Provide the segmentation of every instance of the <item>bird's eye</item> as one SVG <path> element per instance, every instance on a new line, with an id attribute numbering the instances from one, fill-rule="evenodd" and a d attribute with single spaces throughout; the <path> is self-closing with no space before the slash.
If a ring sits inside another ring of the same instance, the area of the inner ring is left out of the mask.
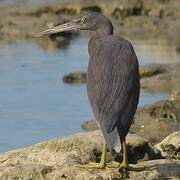
<path id="1" fill-rule="evenodd" d="M 85 22 L 86 21 L 82 18 L 80 21 L 81 24 L 84 24 Z"/>

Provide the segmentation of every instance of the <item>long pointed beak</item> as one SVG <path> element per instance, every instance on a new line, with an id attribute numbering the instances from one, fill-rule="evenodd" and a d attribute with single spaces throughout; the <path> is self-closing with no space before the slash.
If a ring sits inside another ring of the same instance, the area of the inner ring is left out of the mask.
<path id="1" fill-rule="evenodd" d="M 53 27 L 54 28 L 50 28 L 48 29 L 43 31 L 36 34 L 35 37 L 40 37 L 45 35 L 49 35 L 61 32 L 70 31 L 77 31 L 80 27 L 80 25 L 74 22 L 69 22 L 67 23 Z"/>

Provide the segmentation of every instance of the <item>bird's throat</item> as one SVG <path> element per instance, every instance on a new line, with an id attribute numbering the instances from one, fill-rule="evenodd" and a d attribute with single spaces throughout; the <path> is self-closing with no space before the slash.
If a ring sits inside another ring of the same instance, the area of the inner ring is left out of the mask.
<path id="1" fill-rule="evenodd" d="M 104 25 L 102 23 L 102 25 L 98 27 L 98 28 L 95 32 L 95 36 L 100 38 L 101 37 L 109 35 L 112 35 L 113 33 L 113 28 L 112 24 Z"/>
<path id="2" fill-rule="evenodd" d="M 103 24 L 98 26 L 98 27 L 94 32 L 94 33 L 93 37 L 89 40 L 88 47 L 89 55 L 91 55 L 96 48 L 96 41 L 99 39 L 109 35 L 113 35 L 113 26 L 111 22 L 109 21 L 108 20 L 108 24 Z"/>

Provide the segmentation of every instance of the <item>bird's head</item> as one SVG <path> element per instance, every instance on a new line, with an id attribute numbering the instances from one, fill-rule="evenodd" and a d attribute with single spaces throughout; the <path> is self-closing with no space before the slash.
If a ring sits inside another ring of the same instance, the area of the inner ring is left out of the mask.
<path id="1" fill-rule="evenodd" d="M 69 31 L 85 30 L 98 31 L 103 33 L 104 32 L 108 34 L 112 34 L 113 30 L 113 27 L 111 21 L 105 16 L 99 13 L 94 12 L 74 19 L 67 23 L 50 28 L 41 32 L 37 34 L 36 33 L 36 37 L 40 37 L 44 35 L 49 35 L 62 32 Z"/>

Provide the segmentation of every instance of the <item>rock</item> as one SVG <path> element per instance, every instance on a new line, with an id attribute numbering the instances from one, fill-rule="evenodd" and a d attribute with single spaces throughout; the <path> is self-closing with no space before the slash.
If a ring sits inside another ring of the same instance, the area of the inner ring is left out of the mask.
<path id="1" fill-rule="evenodd" d="M 76 33 L 69 32 L 69 33 L 58 34 L 53 36 L 49 36 L 45 38 L 34 38 L 35 34 L 43 30 L 51 27 L 58 24 L 62 24 L 63 23 L 69 19 L 68 17 L 58 16 L 58 14 L 54 13 L 51 14 L 51 9 L 50 7 L 38 14 L 38 12 L 36 13 L 30 12 L 28 13 L 14 12 L 15 10 L 16 9 L 11 7 L 11 8 L 2 8 L 0 13 L 1 17 L 3 14 L 5 18 L 1 18 L 0 23 L 1 42 L 2 41 L 14 41 L 18 39 L 26 39 L 35 41 L 47 48 L 64 48 L 69 42 Z M 11 9 L 12 8 L 13 12 L 7 12 Z M 27 22 L 29 23 L 24 23 Z"/>
<path id="2" fill-rule="evenodd" d="M 179 6 L 179 0 L 160 0 L 162 1 L 154 0 L 150 1 L 142 0 L 129 0 L 128 2 L 121 0 L 113 0 L 113 2 L 106 0 L 100 0 L 102 1 L 95 0 L 91 1 L 87 0 L 77 0 L 59 1 L 55 0 L 44 3 L 40 2 L 30 3 L 30 1 L 24 3 L 24 1 L 16 1 L 10 5 L 2 3 L 0 5 L 0 15 L 5 18 L 0 18 L 0 28 L 1 38 L 5 39 L 7 38 L 13 40 L 24 38 L 32 39 L 34 32 L 38 32 L 46 27 L 46 25 L 57 23 L 59 21 L 59 17 L 65 17 L 66 20 L 71 18 L 84 12 L 94 11 L 101 12 L 110 17 L 114 21 L 116 34 L 125 36 L 127 35 L 134 38 L 134 36 L 147 39 L 148 38 L 160 38 L 167 39 L 168 44 L 169 46 L 169 42 L 179 48 L 179 40 L 178 35 L 172 35 L 179 32 L 175 25 L 178 23 L 174 22 L 179 19 L 180 15 Z M 173 22 L 170 24 L 166 22 Z"/>
<path id="3" fill-rule="evenodd" d="M 168 176 L 168 179 L 172 179 L 176 180 L 179 179 L 180 175 L 180 161 L 178 160 L 171 161 L 173 160 L 160 159 L 162 160 L 156 160 L 143 162 L 139 163 L 139 166 L 143 166 L 148 167 L 149 171 L 143 171 L 139 173 L 134 172 L 132 173 L 132 177 L 135 179 L 144 179 L 153 180 L 158 179 L 156 180 L 162 179 L 166 179 Z M 145 174 L 146 172 L 146 176 Z"/>
<path id="4" fill-rule="evenodd" d="M 156 75 L 161 74 L 167 71 L 166 65 L 162 64 L 164 65 L 160 64 L 152 64 L 148 65 L 144 65 L 140 66 L 139 73 L 140 73 L 140 77 L 142 78 L 146 78 L 151 77 Z"/>
<path id="5" fill-rule="evenodd" d="M 156 148 L 160 150 L 164 158 L 177 159 L 179 159 L 180 161 L 180 131 L 177 131 L 172 133 L 163 140 L 163 141 L 156 145 Z"/>
<path id="6" fill-rule="evenodd" d="M 180 99 L 180 63 L 175 63 L 177 64 L 157 64 L 141 65 L 139 71 L 140 71 L 141 83 L 141 88 L 152 93 L 153 91 L 154 93 L 161 92 L 165 92 L 170 94 L 170 99 L 173 100 Z M 86 83 L 86 76 L 87 76 L 85 72 L 73 72 L 64 76 L 63 81 L 66 83 Z M 170 83 L 167 83 L 167 79 L 168 81 Z"/>
<path id="7" fill-rule="evenodd" d="M 86 81 L 86 73 L 82 72 L 73 72 L 71 73 L 70 73 L 64 76 L 63 78 L 63 82 L 70 84 L 79 83 L 77 84 L 81 83 L 85 83 Z"/>
<path id="8" fill-rule="evenodd" d="M 127 140 L 128 153 L 128 157 L 130 157 L 132 158 L 129 158 L 129 162 L 134 164 L 138 162 L 150 160 L 155 159 L 160 159 L 162 157 L 160 151 L 151 145 L 148 141 L 148 140 L 137 135 L 129 133 L 126 138 Z M 122 160 L 122 154 L 119 154 L 115 156 L 115 160 L 118 161 Z"/>
<path id="9" fill-rule="evenodd" d="M 149 65 L 144 65 L 140 66 L 140 77 L 143 78 L 147 78 L 158 75 L 158 74 L 162 74 L 168 71 L 167 68 L 169 66 L 162 64 L 164 65 L 160 64 L 151 64 Z M 63 81 L 66 83 L 86 83 L 86 76 L 87 76 L 85 72 L 72 72 L 68 74 L 63 77 Z"/>
<path id="10" fill-rule="evenodd" d="M 148 139 L 151 143 L 156 143 L 160 141 L 168 135 L 174 131 L 176 131 L 180 130 L 180 100 L 178 99 L 176 100 L 168 100 L 160 101 L 151 105 L 148 105 L 144 107 L 139 107 L 135 115 L 135 120 L 130 129 L 130 131 Z M 89 131 L 93 130 L 97 130 L 98 128 L 94 119 L 93 120 L 85 122 L 82 126 L 83 129 Z"/>
<path id="11" fill-rule="evenodd" d="M 140 67 L 140 72 L 142 71 L 142 75 L 147 78 L 141 78 L 141 88 L 142 88 L 151 92 L 167 92 L 171 94 L 179 94 L 180 92 L 180 64 L 178 63 L 175 64 L 168 64 L 170 65 L 165 64 L 159 65 L 160 64 L 154 65 L 152 66 L 152 70 L 150 66 L 146 66 L 145 69 L 151 69 L 144 73 Z M 151 77 L 152 72 L 156 73 L 152 76 Z M 148 75 L 149 73 L 150 75 Z M 168 80 L 168 84 L 167 82 Z"/>
<path id="12" fill-rule="evenodd" d="M 152 118 L 153 117 L 158 118 L 162 120 L 163 119 L 168 119 L 170 122 L 170 120 L 180 122 L 180 113 L 179 115 L 180 107 L 180 101 L 178 100 L 171 101 L 167 100 L 163 100 L 165 101 L 160 101 L 156 103 L 155 104 L 150 106 L 148 111 Z"/>
<path id="13" fill-rule="evenodd" d="M 175 90 L 170 94 L 169 99 L 169 100 L 173 101 L 178 100 L 180 100 L 180 91 L 177 91 Z"/>
<path id="14" fill-rule="evenodd" d="M 84 122 L 81 126 L 82 129 L 88 131 L 98 130 L 99 129 L 95 119 L 92 119 L 92 120 Z"/>
<path id="15" fill-rule="evenodd" d="M 135 122 L 131 127 L 130 131 L 135 133 L 148 139 L 150 142 L 155 143 L 159 142 L 172 132 L 180 130 L 180 118 L 179 114 L 180 108 L 179 109 L 180 104 L 179 100 L 172 101 L 166 100 L 162 101 L 160 101 L 151 105 L 139 108 L 136 113 L 135 118 Z"/>
<path id="16" fill-rule="evenodd" d="M 163 11 L 163 6 L 161 2 L 160 4 L 160 2 L 156 0 L 151 0 L 153 1 L 147 2 L 145 1 L 143 5 L 144 5 L 144 9 L 142 10 L 144 10 L 144 14 L 149 15 L 147 16 L 151 16 L 162 17 Z"/>
<path id="17" fill-rule="evenodd" d="M 180 44 L 176 47 L 176 50 L 179 54 L 180 52 Z"/>
<path id="18" fill-rule="evenodd" d="M 168 38 L 171 43 L 172 45 L 172 43 L 176 45 L 176 51 L 180 45 L 180 35 L 179 37 L 180 33 L 180 20 L 178 17 L 177 19 L 173 19 L 168 21 L 166 21 L 167 26 L 166 31 L 165 29 Z"/>
<path id="19" fill-rule="evenodd" d="M 96 131 L 88 133 L 81 133 L 67 137 L 59 139 L 54 139 L 25 148 L 4 153 L 0 154 L 0 180 L 13 179 L 39 179 L 37 180 L 46 179 L 51 180 L 64 178 L 69 179 L 101 179 L 118 178 L 123 174 L 115 171 L 116 169 L 111 171 L 107 170 L 102 170 L 84 169 L 77 167 L 80 164 L 88 163 L 90 161 L 99 161 L 99 157 L 101 153 L 101 148 L 103 143 L 103 139 L 99 131 Z M 157 150 L 149 144 L 147 140 L 138 136 L 130 133 L 127 137 L 128 151 L 130 161 L 136 162 L 145 157 L 146 157 L 146 160 L 153 159 L 153 155 L 158 155 Z M 160 171 L 159 168 L 168 166 L 172 168 L 174 173 L 170 176 L 174 176 L 178 173 L 174 170 L 179 167 L 179 161 L 158 161 L 151 161 L 143 162 L 143 166 L 151 166 L 155 164 L 155 170 L 145 170 L 141 172 L 133 172 L 129 174 L 130 179 L 134 179 L 135 176 L 148 177 L 154 173 L 159 175 Z M 113 165 L 112 161 L 109 165 Z M 141 166 L 141 162 L 139 165 Z"/>

